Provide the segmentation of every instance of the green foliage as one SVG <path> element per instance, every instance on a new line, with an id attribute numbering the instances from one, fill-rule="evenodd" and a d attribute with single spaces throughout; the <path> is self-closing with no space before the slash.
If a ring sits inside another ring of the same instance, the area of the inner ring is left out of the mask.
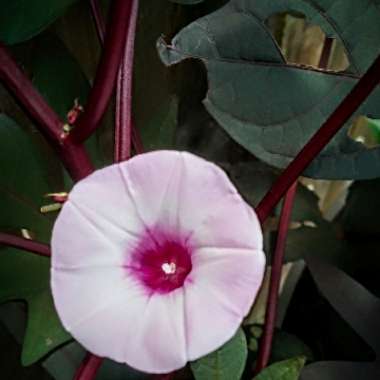
<path id="1" fill-rule="evenodd" d="M 31 1 L 15 0 L 10 1 L 4 0 L 0 0 L 0 6 L 2 10 L 0 14 L 0 40 L 7 44 L 13 44 L 21 42 L 31 38 L 39 33 L 64 13 L 67 8 L 77 0 L 49 0 L 48 2 L 43 0 L 35 0 Z"/>
<path id="2" fill-rule="evenodd" d="M 380 12 L 375 1 L 339 1 L 330 6 L 330 2 L 320 0 L 316 2 L 290 0 L 284 1 L 252 1 L 233 0 L 221 9 L 192 23 L 177 34 L 169 45 L 162 38 L 159 42 L 159 51 L 164 64 L 172 65 L 189 58 L 201 59 L 208 71 L 209 89 L 204 104 L 211 114 L 233 139 L 259 158 L 272 166 L 283 167 L 290 162 L 350 90 L 377 55 L 380 48 L 379 42 L 380 28 L 376 22 Z M 321 25 L 327 34 L 342 40 L 351 64 L 349 70 L 353 75 L 320 71 L 305 67 L 287 64 L 265 21 L 273 14 L 287 11 L 302 13 L 312 22 Z M 317 178 L 342 179 L 346 178 L 359 179 L 379 177 L 379 169 L 375 162 L 379 162 L 380 148 L 367 149 L 347 136 L 348 124 L 343 129 L 305 171 L 305 175 Z M 380 96 L 378 88 L 358 110 L 359 114 L 378 116 L 378 104 Z M 256 37 L 251 39 L 246 38 L 247 34 Z M 359 29 L 351 28 L 353 22 Z"/>
<path id="3" fill-rule="evenodd" d="M 0 350 L 1 354 L 0 359 L 0 366 L 2 375 L 2 379 L 33 380 L 52 380 L 52 377 L 47 374 L 39 365 L 35 365 L 31 367 L 27 368 L 23 368 L 19 362 L 20 348 L 18 344 L 14 340 L 10 334 L 6 330 L 4 326 L 0 322 Z"/>
<path id="4" fill-rule="evenodd" d="M 71 54 L 61 40 L 51 34 L 47 34 L 36 39 L 31 48 L 28 57 L 24 60 L 24 64 L 30 73 L 33 83 L 48 103 L 64 121 L 67 119 L 67 114 L 74 106 L 76 101 L 81 105 L 85 104 L 90 89 L 90 85 L 81 68 L 76 60 Z M 86 146 L 93 161 L 96 167 L 100 167 L 104 166 L 106 161 L 101 150 L 98 140 L 98 135 L 96 134 L 87 141 Z"/>
<path id="5" fill-rule="evenodd" d="M 29 56 L 29 60 L 25 62 L 33 82 L 36 87 L 49 104 L 63 120 L 66 120 L 67 114 L 73 107 L 76 98 L 80 104 L 84 104 L 89 92 L 90 86 L 80 67 L 74 58 L 70 54 L 65 46 L 58 38 L 51 34 L 46 34 L 33 42 Z"/>
<path id="6" fill-rule="evenodd" d="M 1 168 L 0 185 L 1 196 L 0 201 L 0 226 L 2 231 L 7 230 L 18 232 L 23 228 L 28 230 L 30 234 L 38 240 L 49 242 L 53 218 L 42 215 L 39 211 L 40 206 L 46 202 L 43 195 L 56 190 L 49 182 L 49 173 L 43 156 L 26 132 L 22 131 L 13 121 L 4 115 L 0 115 L 0 132 L 2 147 L 0 151 L 0 164 Z M 22 353 L 22 363 L 27 365 L 37 361 L 59 345 L 71 338 L 64 330 L 59 321 L 53 305 L 49 282 L 50 264 L 48 259 L 10 248 L 0 248 L 0 302 L 16 300 L 25 300 L 28 305 L 28 320 Z"/>
<path id="7" fill-rule="evenodd" d="M 142 137 L 144 148 L 148 150 L 169 148 L 173 147 L 175 128 L 177 124 L 177 111 L 178 101 L 175 96 L 175 73 L 166 69 L 159 60 L 155 47 L 157 36 L 163 33 L 172 34 L 175 29 L 176 25 L 183 17 L 175 5 L 165 1 L 145 1 L 141 2 L 137 29 L 134 82 L 134 94 L 133 115 L 135 124 Z"/>
<path id="8" fill-rule="evenodd" d="M 287 262 L 299 260 L 309 254 L 320 254 L 318 251 L 318 246 L 321 241 L 324 241 L 324 250 L 323 255 L 329 257 L 333 257 L 342 246 L 337 242 L 336 233 L 331 223 L 324 220 L 318 207 L 318 200 L 314 193 L 310 191 L 303 186 L 299 184 L 297 191 L 291 218 L 293 225 L 288 233 L 286 242 L 285 261 Z M 244 162 L 235 164 L 228 169 L 231 179 L 240 192 L 246 200 L 252 207 L 256 207 L 259 202 L 264 196 L 278 176 L 278 172 L 272 168 L 258 161 L 254 162 Z M 273 228 L 275 234 L 277 230 L 278 216 L 272 220 L 275 225 Z"/>
<path id="9" fill-rule="evenodd" d="M 288 333 L 284 331 L 276 331 L 275 333 L 272 350 L 271 357 L 271 361 L 272 363 L 285 360 L 289 358 L 296 357 L 305 357 L 305 360 L 312 361 L 314 356 L 309 347 L 301 340 L 294 335 Z"/>
<path id="10" fill-rule="evenodd" d="M 380 143 L 380 121 L 379 119 L 375 119 L 367 118 L 368 125 L 370 129 L 371 129 L 373 134 L 376 139 L 377 142 Z"/>
<path id="11" fill-rule="evenodd" d="M 191 363 L 191 368 L 196 380 L 240 380 L 242 374 L 244 369 L 247 356 L 247 342 L 243 331 L 239 329 L 236 335 L 222 347 L 216 351 L 198 360 Z"/>
<path id="12" fill-rule="evenodd" d="M 0 181 L 0 205 L 1 209 L 0 218 L 0 228 L 3 230 L 19 230 L 23 228 L 30 230 L 37 240 L 48 242 L 53 221 L 51 217 L 44 215 L 39 212 L 40 206 L 46 202 L 44 195 L 57 189 L 52 186 L 49 180 L 53 179 L 49 172 L 47 164 L 42 153 L 32 141 L 32 135 L 28 134 L 21 129 L 14 121 L 3 114 L 0 114 L 0 134 L 1 138 L 0 161 L 1 172 Z"/>
<path id="13" fill-rule="evenodd" d="M 253 380 L 297 380 L 304 365 L 305 361 L 305 357 L 297 357 L 290 359 L 275 363 L 266 368 L 259 373 Z"/>

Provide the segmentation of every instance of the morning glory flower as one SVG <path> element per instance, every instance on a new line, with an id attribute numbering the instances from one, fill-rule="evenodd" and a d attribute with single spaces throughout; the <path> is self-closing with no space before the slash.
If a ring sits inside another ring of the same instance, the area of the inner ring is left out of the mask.
<path id="1" fill-rule="evenodd" d="M 157 151 L 136 156 L 128 161 L 110 166 L 95 172 L 75 185 L 62 209 L 53 229 L 51 283 L 55 305 L 62 323 L 78 342 L 94 354 L 127 364 L 139 370 L 152 373 L 166 373 L 181 368 L 188 362 L 199 358 L 217 349 L 232 337 L 249 311 L 261 285 L 265 266 L 261 228 L 255 213 L 240 196 L 224 172 L 214 164 L 188 153 L 172 151 Z"/>

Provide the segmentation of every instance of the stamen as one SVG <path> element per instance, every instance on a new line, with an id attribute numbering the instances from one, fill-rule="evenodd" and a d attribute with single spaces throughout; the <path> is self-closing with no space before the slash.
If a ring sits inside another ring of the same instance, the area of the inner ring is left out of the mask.
<path id="1" fill-rule="evenodd" d="M 170 263 L 166 263 L 162 264 L 161 268 L 165 274 L 174 274 L 176 271 L 176 264 L 172 262 Z"/>

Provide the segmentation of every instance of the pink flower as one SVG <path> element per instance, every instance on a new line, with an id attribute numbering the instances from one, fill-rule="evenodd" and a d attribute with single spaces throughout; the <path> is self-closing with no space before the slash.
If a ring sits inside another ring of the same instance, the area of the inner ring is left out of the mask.
<path id="1" fill-rule="evenodd" d="M 96 355 L 122 362 L 142 371 L 154 373 L 170 372 L 217 349 L 233 336 L 253 303 L 262 281 L 265 266 L 260 225 L 254 212 L 243 200 L 222 170 L 215 165 L 188 153 L 169 151 L 158 151 L 137 156 L 126 162 L 97 171 L 77 184 L 71 192 L 54 226 L 52 241 L 52 260 L 51 281 L 55 305 L 64 326 L 83 346 Z"/>

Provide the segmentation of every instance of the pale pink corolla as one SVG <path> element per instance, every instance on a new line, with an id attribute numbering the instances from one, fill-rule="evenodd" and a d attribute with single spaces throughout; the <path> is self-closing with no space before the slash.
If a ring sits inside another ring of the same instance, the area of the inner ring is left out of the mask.
<path id="1" fill-rule="evenodd" d="M 75 185 L 54 226 L 52 241 L 52 260 L 51 281 L 55 305 L 63 325 L 83 346 L 96 355 L 122 362 L 142 371 L 153 373 L 170 372 L 217 349 L 233 336 L 253 303 L 262 281 L 265 263 L 262 247 L 262 233 L 256 214 L 243 200 L 222 170 L 215 165 L 188 153 L 169 151 L 158 151 L 137 156 L 128 161 L 99 170 Z"/>

